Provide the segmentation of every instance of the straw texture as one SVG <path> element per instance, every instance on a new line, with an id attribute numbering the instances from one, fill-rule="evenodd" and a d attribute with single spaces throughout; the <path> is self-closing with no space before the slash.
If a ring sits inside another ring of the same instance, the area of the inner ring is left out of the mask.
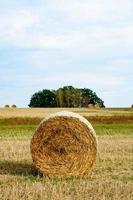
<path id="1" fill-rule="evenodd" d="M 34 135 L 31 141 L 31 151 L 33 162 L 33 166 L 40 172 L 45 176 L 51 177 L 55 177 L 64 178 L 72 176 L 83 176 L 89 173 L 96 159 L 97 147 L 96 135 L 94 130 L 90 123 L 86 119 L 79 115 L 71 112 L 59 112 L 49 117 L 42 121 L 36 130 Z"/>

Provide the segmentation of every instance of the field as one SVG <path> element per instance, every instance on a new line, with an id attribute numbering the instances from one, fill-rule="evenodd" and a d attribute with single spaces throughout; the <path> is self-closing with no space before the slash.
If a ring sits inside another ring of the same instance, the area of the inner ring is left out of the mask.
<path id="1" fill-rule="evenodd" d="M 0 110 L 0 199 L 5 200 L 83 200 L 131 200 L 133 197 L 133 109 L 103 109 L 99 110 L 83 109 L 67 109 L 81 114 L 90 120 L 96 131 L 99 145 L 98 150 L 97 160 L 90 175 L 84 178 L 79 177 L 79 178 L 70 177 L 69 179 L 62 180 L 57 178 L 53 179 L 44 178 L 32 175 L 31 168 L 32 162 L 30 154 L 30 140 L 34 132 L 37 125 L 43 117 L 44 118 L 47 114 L 62 110 L 60 109 L 30 109 L 4 108 Z"/>

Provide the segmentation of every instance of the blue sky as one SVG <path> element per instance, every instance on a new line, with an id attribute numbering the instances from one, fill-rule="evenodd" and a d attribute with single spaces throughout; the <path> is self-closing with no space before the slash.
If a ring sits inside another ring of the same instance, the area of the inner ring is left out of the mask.
<path id="1" fill-rule="evenodd" d="M 133 11 L 133 0 L 74 0 L 19 0 L 0 0 L 0 106 L 7 104 L 15 104 L 20 107 L 24 107 L 28 105 L 31 95 L 35 92 L 44 88 L 53 89 L 67 85 L 72 85 L 79 88 L 84 87 L 92 89 L 104 100 L 107 107 L 126 107 L 133 104 Z"/>

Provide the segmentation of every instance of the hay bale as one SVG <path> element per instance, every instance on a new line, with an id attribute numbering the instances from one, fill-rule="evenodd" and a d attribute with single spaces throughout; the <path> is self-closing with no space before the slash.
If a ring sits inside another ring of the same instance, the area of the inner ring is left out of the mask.
<path id="1" fill-rule="evenodd" d="M 102 106 L 98 103 L 96 103 L 95 106 L 96 109 L 100 109 L 101 107 Z"/>
<path id="2" fill-rule="evenodd" d="M 18 107 L 14 104 L 10 107 L 14 108 Z"/>
<path id="3" fill-rule="evenodd" d="M 94 109 L 96 107 L 92 104 L 90 104 L 89 103 L 88 108 Z"/>
<path id="4" fill-rule="evenodd" d="M 11 107 L 8 105 L 3 106 L 6 108 L 7 108 Z"/>
<path id="5" fill-rule="evenodd" d="M 33 162 L 33 166 L 40 172 L 44 175 L 50 177 L 58 177 L 60 178 L 74 176 L 83 176 L 87 174 L 91 169 L 96 159 L 97 147 L 96 135 L 94 130 L 90 123 L 84 118 L 78 114 L 73 113 L 63 111 L 65 112 L 59 112 L 43 120 L 40 124 L 36 130 L 34 135 L 31 141 L 31 151 Z"/>

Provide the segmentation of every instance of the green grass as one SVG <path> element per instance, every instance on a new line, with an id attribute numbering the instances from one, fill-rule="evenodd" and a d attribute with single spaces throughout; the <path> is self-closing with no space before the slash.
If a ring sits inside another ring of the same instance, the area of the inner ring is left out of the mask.
<path id="1" fill-rule="evenodd" d="M 0 126 L 0 136 L 1 140 L 3 138 L 9 138 L 7 139 L 12 138 L 12 139 L 16 138 L 31 138 L 36 128 L 36 126 L 34 125 L 18 125 L 12 126 L 14 125 L 10 126 L 12 125 L 7 126 L 3 125 L 5 126 Z"/>
<path id="2" fill-rule="evenodd" d="M 27 138 L 31 138 L 34 133 L 35 129 L 36 129 L 36 125 L 9 125 L 7 126 L 3 125 L 1 126 L 0 127 L 0 138 L 13 138 L 11 139 L 17 138 L 21 139 Z M 116 135 L 131 136 L 132 138 L 133 134 L 133 124 L 93 124 L 93 126 L 96 131 L 97 135 L 101 135 L 99 136 L 106 135 Z"/>
<path id="3" fill-rule="evenodd" d="M 133 124 L 94 124 L 93 126 L 96 131 L 97 135 L 118 135 L 129 136 L 133 137 Z"/>

